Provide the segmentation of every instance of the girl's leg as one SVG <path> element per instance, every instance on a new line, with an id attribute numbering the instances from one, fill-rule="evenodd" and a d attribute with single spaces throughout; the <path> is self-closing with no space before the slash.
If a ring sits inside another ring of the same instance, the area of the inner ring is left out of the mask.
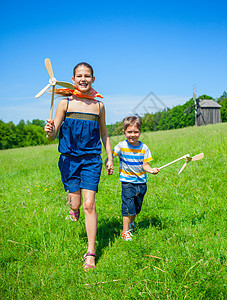
<path id="1" fill-rule="evenodd" d="M 97 228 L 97 216 L 95 204 L 95 191 L 94 191 L 83 189 L 83 207 L 85 215 L 85 224 L 87 233 L 88 241 L 88 248 L 87 253 L 95 253 L 95 244 Z M 95 264 L 95 257 L 91 256 L 87 256 L 86 261 L 87 264 L 94 266 Z"/>
<path id="2" fill-rule="evenodd" d="M 81 191 L 79 190 L 77 191 L 72 193 L 68 193 L 68 204 L 71 209 L 72 212 L 76 213 L 80 207 L 81 205 Z M 75 216 L 71 215 L 72 218 L 75 219 Z"/>

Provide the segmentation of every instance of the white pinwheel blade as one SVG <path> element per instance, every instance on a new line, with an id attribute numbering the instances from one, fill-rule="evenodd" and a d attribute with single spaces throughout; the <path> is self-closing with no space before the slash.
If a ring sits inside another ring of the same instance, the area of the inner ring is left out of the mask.
<path id="1" fill-rule="evenodd" d="M 57 81 L 56 84 L 61 86 L 67 88 L 74 90 L 75 90 L 75 88 L 73 84 L 66 82 Z"/>
<path id="2" fill-rule="evenodd" d="M 183 171 L 186 166 L 190 161 L 194 161 L 201 160 L 204 156 L 204 154 L 202 153 L 199 154 L 192 157 L 186 157 L 186 161 L 185 163 L 178 172 L 179 175 L 182 171 Z"/>
<path id="3" fill-rule="evenodd" d="M 49 58 L 46 58 L 45 61 L 45 65 L 49 75 L 51 79 L 54 78 L 52 67 L 51 63 Z"/>
<path id="4" fill-rule="evenodd" d="M 200 160 L 204 157 L 204 153 L 201 153 L 192 157 L 192 161 L 195 161 Z"/>
<path id="5" fill-rule="evenodd" d="M 49 84 L 43 88 L 35 97 L 36 98 L 40 97 L 43 93 L 44 94 L 45 91 L 49 88 L 51 84 Z"/>
<path id="6" fill-rule="evenodd" d="M 178 172 L 178 175 L 183 171 L 186 166 L 188 162 L 185 162 L 184 164 Z"/>

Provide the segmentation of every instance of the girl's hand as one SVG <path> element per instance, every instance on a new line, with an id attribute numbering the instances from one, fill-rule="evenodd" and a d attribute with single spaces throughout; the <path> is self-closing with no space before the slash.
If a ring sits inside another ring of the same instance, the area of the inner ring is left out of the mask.
<path id="1" fill-rule="evenodd" d="M 47 124 L 45 126 L 44 130 L 47 134 L 46 138 L 47 136 L 47 138 L 52 137 L 53 137 L 53 135 L 55 131 L 54 120 L 51 120 L 47 119 Z"/>
<path id="2" fill-rule="evenodd" d="M 110 162 L 107 158 L 105 162 L 106 168 L 106 170 L 108 175 L 112 175 L 114 170 L 113 163 L 112 159 Z"/>

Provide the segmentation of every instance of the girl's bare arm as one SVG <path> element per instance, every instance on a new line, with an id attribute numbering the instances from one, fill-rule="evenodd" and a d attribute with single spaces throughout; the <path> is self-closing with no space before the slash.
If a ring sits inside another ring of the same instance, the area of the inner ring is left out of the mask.
<path id="1" fill-rule="evenodd" d="M 51 120 L 47 119 L 47 124 L 46 124 L 44 129 L 47 134 L 47 139 L 50 141 L 55 139 L 57 135 L 61 125 L 64 119 L 67 105 L 67 99 L 62 99 L 59 103 L 57 108 L 54 120 Z"/>
<path id="2" fill-rule="evenodd" d="M 109 136 L 107 131 L 105 117 L 105 108 L 103 103 L 101 102 L 100 101 L 101 111 L 100 117 L 99 121 L 100 133 L 103 144 L 106 151 L 107 156 L 106 165 L 107 173 L 110 175 L 112 175 L 114 169 L 113 164 L 112 150 Z"/>

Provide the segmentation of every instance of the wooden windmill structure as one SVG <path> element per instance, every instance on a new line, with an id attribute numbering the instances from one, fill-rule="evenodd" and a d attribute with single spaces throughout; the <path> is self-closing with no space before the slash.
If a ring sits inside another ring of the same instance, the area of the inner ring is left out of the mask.
<path id="1" fill-rule="evenodd" d="M 195 111 L 195 126 L 200 126 L 204 125 L 220 123 L 221 121 L 221 114 L 220 110 L 221 106 L 216 102 L 212 100 L 202 99 L 196 99 L 195 86 L 194 84 L 194 87 L 193 96 Z"/>

